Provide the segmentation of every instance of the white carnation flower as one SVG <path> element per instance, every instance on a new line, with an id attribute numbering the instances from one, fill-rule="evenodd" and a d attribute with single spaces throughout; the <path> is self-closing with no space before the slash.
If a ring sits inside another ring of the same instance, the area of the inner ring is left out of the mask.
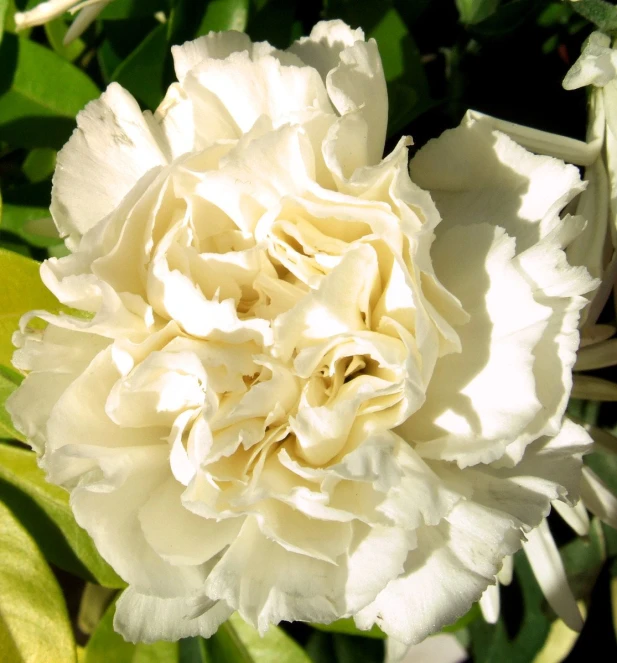
<path id="1" fill-rule="evenodd" d="M 486 123 L 470 119 L 419 151 L 408 170 L 406 138 L 382 161 L 387 115 L 386 86 L 375 42 L 337 21 L 319 24 L 285 53 L 238 33 L 212 34 L 173 50 L 178 79 L 155 114 L 143 113 L 128 93 L 115 84 L 80 114 L 76 132 L 59 155 L 51 207 L 55 223 L 69 238 L 72 255 L 44 263 L 41 277 L 63 303 L 93 315 L 80 317 L 34 312 L 22 320 L 14 363 L 29 375 L 7 404 L 17 427 L 27 435 L 51 481 L 69 488 L 76 521 L 90 533 L 101 553 L 130 586 L 118 601 L 115 626 L 127 639 L 149 641 L 212 634 L 234 610 L 262 631 L 284 619 L 327 622 L 352 615 L 361 629 L 377 624 L 396 641 L 415 643 L 465 613 L 495 579 L 505 557 L 519 548 L 525 533 L 540 523 L 555 499 L 575 501 L 587 433 L 563 418 L 578 341 L 578 313 L 594 283 L 583 268 L 569 267 L 562 250 L 583 227 L 581 218 L 559 216 L 564 205 L 582 189 L 577 169 L 553 158 L 534 156 Z M 46 320 L 45 330 L 29 326 L 33 316 Z"/>

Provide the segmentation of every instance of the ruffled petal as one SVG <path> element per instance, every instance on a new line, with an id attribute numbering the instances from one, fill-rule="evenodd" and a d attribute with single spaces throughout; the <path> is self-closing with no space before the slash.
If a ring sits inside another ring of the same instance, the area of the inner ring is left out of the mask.
<path id="1" fill-rule="evenodd" d="M 155 126 L 146 120 L 134 98 L 119 85 L 112 83 L 99 99 L 89 103 L 77 116 L 77 128 L 64 148 L 58 153 L 56 169 L 53 180 L 51 212 L 61 235 L 81 235 L 112 211 L 140 178 L 150 170 L 168 163 L 160 144 L 162 136 L 157 134 Z"/>
<path id="2" fill-rule="evenodd" d="M 535 244 L 561 223 L 558 215 L 565 205 L 583 190 L 578 169 L 557 159 L 532 154 L 502 133 L 492 129 L 489 122 L 466 117 L 458 128 L 444 132 L 438 139 L 431 140 L 415 155 L 410 164 L 410 173 L 415 182 L 430 192 L 442 217 L 437 233 L 442 233 L 454 226 L 459 227 L 486 222 L 504 228 L 509 235 L 516 238 L 516 253 Z"/>
<path id="3" fill-rule="evenodd" d="M 543 334 L 550 309 L 535 302 L 529 285 L 513 265 L 515 242 L 502 229 L 483 224 L 451 229 L 436 242 L 433 253 L 436 272 L 445 287 L 459 298 L 471 321 L 458 329 L 462 352 L 441 358 L 437 363 L 426 393 L 426 403 L 400 427 L 399 432 L 407 440 L 420 442 L 417 449 L 422 456 L 457 461 L 461 467 L 481 462 L 490 462 L 503 455 L 506 445 L 522 433 L 541 407 L 535 393 L 535 382 L 533 372 L 534 348 Z"/>
<path id="4" fill-rule="evenodd" d="M 368 629 L 375 623 L 388 635 L 407 644 L 414 644 L 465 614 L 472 603 L 478 600 L 488 585 L 494 582 L 494 577 L 500 567 L 503 556 L 514 552 L 520 545 L 520 532 L 515 524 L 503 514 L 465 500 L 457 505 L 442 524 L 436 527 L 425 527 L 418 530 L 418 545 L 408 556 L 403 574 L 388 584 L 373 602 L 355 616 L 355 621 L 359 628 Z"/>
<path id="5" fill-rule="evenodd" d="M 216 632 L 219 626 L 231 616 L 234 610 L 222 601 L 213 602 L 199 596 L 193 597 L 161 598 L 136 591 L 133 587 L 129 587 L 122 594 L 117 602 L 114 620 L 114 629 L 130 642 L 152 643 L 160 640 L 175 641 L 183 638 L 199 636 L 207 639 Z"/>

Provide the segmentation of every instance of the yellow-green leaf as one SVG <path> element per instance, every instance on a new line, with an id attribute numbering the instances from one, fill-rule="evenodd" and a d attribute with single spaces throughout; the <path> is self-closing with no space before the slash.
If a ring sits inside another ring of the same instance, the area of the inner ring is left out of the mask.
<path id="1" fill-rule="evenodd" d="M 179 659 L 179 643 L 162 641 L 152 644 L 133 644 L 125 641 L 122 636 L 115 632 L 113 628 L 113 618 L 115 611 L 115 602 L 109 606 L 88 643 L 84 652 L 83 663 L 176 663 Z"/>
<path id="2" fill-rule="evenodd" d="M 14 428 L 10 417 L 5 408 L 5 404 L 8 397 L 16 390 L 21 381 L 21 377 L 18 373 L 0 365 L 0 438 L 5 439 L 17 439 L 25 442 L 25 438 Z"/>
<path id="3" fill-rule="evenodd" d="M 118 588 L 126 586 L 123 582 L 99 555 L 88 533 L 76 523 L 69 505 L 68 493 L 61 488 L 47 482 L 42 471 L 38 466 L 33 452 L 0 443 L 0 497 L 11 505 L 31 534 L 35 538 L 49 560 L 58 566 L 107 587 Z"/>
<path id="4" fill-rule="evenodd" d="M 64 600 L 56 580 L 35 543 L 4 504 L 0 503 L 0 660 L 12 663 L 74 663 L 76 659 L 76 650 Z"/>
<path id="5" fill-rule="evenodd" d="M 24 313 L 34 309 L 44 309 L 57 312 L 61 306 L 57 299 L 42 283 L 39 273 L 39 263 L 33 260 L 4 249 L 0 249 L 0 272 L 2 279 L 0 290 L 0 365 L 11 366 L 11 358 L 14 349 L 11 340 L 13 334 L 18 327 L 19 320 Z"/>
<path id="6" fill-rule="evenodd" d="M 352 618 L 346 618 L 337 620 L 329 624 L 319 624 L 315 623 L 310 625 L 321 631 L 344 634 L 379 639 L 385 639 L 386 635 L 375 625 L 369 630 L 361 630 L 357 628 Z"/>

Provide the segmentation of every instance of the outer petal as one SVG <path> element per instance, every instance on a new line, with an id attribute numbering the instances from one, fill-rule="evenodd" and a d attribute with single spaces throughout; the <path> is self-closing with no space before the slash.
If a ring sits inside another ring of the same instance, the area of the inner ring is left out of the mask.
<path id="1" fill-rule="evenodd" d="M 83 234 L 116 207 L 123 197 L 144 174 L 153 168 L 168 163 L 162 149 L 161 136 L 156 134 L 156 126 L 145 118 L 133 97 L 119 85 L 112 83 L 99 99 L 89 103 L 77 118 L 77 128 L 68 142 L 58 154 L 57 165 L 53 180 L 51 213 L 61 234 Z"/>
<path id="2" fill-rule="evenodd" d="M 338 618 L 342 611 L 340 588 L 336 586 L 337 570 L 333 564 L 288 551 L 263 536 L 254 518 L 248 518 L 240 533 L 210 574 L 204 588 L 210 597 L 223 600 L 238 610 L 244 619 L 264 632 L 270 623 L 276 624 L 283 620 L 302 620 L 326 623 Z M 247 573 L 248 567 L 254 571 Z"/>
<path id="3" fill-rule="evenodd" d="M 18 347 L 13 356 L 13 362 L 17 369 L 30 372 L 19 389 L 7 400 L 6 407 L 16 427 L 28 438 L 29 442 L 39 454 L 43 453 L 46 440 L 46 426 L 52 410 L 65 391 L 88 365 L 97 353 L 105 348 L 109 343 L 108 339 L 83 334 L 71 330 L 61 329 L 50 323 L 44 331 L 25 330 L 15 333 L 13 340 Z M 27 326 L 28 321 L 27 317 L 21 321 Z"/>
<path id="4" fill-rule="evenodd" d="M 252 44 L 250 38 L 245 33 L 234 31 L 212 32 L 195 40 L 186 42 L 182 45 L 172 46 L 171 50 L 174 63 L 174 67 L 177 78 L 181 82 L 192 69 L 208 59 L 224 60 L 234 52 L 250 51 Z"/>
<path id="5" fill-rule="evenodd" d="M 570 267 L 563 249 L 582 226 L 584 221 L 577 217 L 566 217 L 561 225 L 537 244 L 518 255 L 515 261 L 518 269 L 531 285 L 535 301 L 551 311 L 546 328 L 535 348 L 533 370 L 536 386 L 536 394 L 543 407 L 537 414 L 517 443 L 508 448 L 508 456 L 515 462 L 521 459 L 525 444 L 541 435 L 555 435 L 560 429 L 562 419 L 572 387 L 572 372 L 579 344 L 579 315 L 587 300 L 583 295 L 594 290 L 598 281 L 591 279 L 585 267 Z"/>
<path id="6" fill-rule="evenodd" d="M 410 171 L 413 180 L 431 193 L 443 218 L 436 232 L 444 232 L 453 226 L 463 226 L 485 222 L 500 226 L 516 239 L 517 253 L 536 243 L 560 223 L 558 212 L 583 189 L 578 169 L 554 158 L 534 155 L 500 132 L 492 129 L 488 122 L 466 117 L 458 128 L 445 132 L 439 139 L 432 140 L 417 153 L 410 163 Z"/>
<path id="7" fill-rule="evenodd" d="M 586 41 L 581 55 L 565 76 L 563 86 L 567 91 L 592 84 L 601 88 L 617 77 L 617 53 L 611 47 L 611 37 L 600 32 L 593 32 Z"/>
<path id="8" fill-rule="evenodd" d="M 400 427 L 399 432 L 405 439 L 423 442 L 416 448 L 422 456 L 457 461 L 462 467 L 479 462 L 489 462 L 503 455 L 506 444 L 520 434 L 542 407 L 536 397 L 533 370 L 533 351 L 544 330 L 551 309 L 535 303 L 529 284 L 517 272 L 513 264 L 514 240 L 499 229 L 484 224 L 452 229 L 438 240 L 433 253 L 437 275 L 449 291 L 458 297 L 471 320 L 459 330 L 462 348 L 461 353 L 448 355 L 438 361 L 429 385 L 424 406 Z"/>
<path id="9" fill-rule="evenodd" d="M 186 509 L 181 502 L 181 496 L 185 487 L 174 479 L 170 478 L 155 490 L 151 494 L 147 502 L 140 508 L 139 519 L 145 538 L 160 557 L 174 565 L 199 565 L 208 561 L 234 540 L 240 529 L 243 518 L 222 520 L 218 522 L 198 516 Z"/>
<path id="10" fill-rule="evenodd" d="M 501 566 L 501 559 L 520 547 L 520 532 L 511 519 L 496 511 L 466 501 L 458 504 L 444 522 L 436 527 L 425 527 L 418 530 L 418 546 L 408 556 L 403 574 L 387 586 L 370 605 L 356 615 L 355 620 L 360 629 L 368 629 L 375 623 L 390 636 L 407 644 L 414 644 L 466 613 L 472 603 L 478 600 Z"/>
<path id="11" fill-rule="evenodd" d="M 310 118 L 316 109 L 331 115 L 333 110 L 323 82 L 314 68 L 282 63 L 278 57 L 268 53 L 253 56 L 247 51 L 231 53 L 226 59 L 206 59 L 191 69 L 184 79 L 182 85 L 194 107 L 193 114 L 196 134 L 204 147 L 213 141 L 224 139 L 238 139 L 253 128 L 259 117 L 264 116 L 270 119 L 274 127 Z"/>
<path id="12" fill-rule="evenodd" d="M 197 636 L 207 638 L 214 634 L 220 625 L 234 612 L 228 605 L 221 601 L 213 602 L 205 598 L 180 597 L 176 598 L 161 598 L 137 592 L 133 587 L 128 587 L 117 602 L 114 620 L 114 629 L 130 642 L 139 642 L 150 643 L 160 640 L 175 641 L 183 638 Z"/>
<path id="13" fill-rule="evenodd" d="M 327 22 L 320 22 L 314 27 L 309 37 L 304 37 L 291 46 L 289 50 L 297 55 L 307 64 L 317 69 L 326 82 L 329 96 L 341 116 L 358 110 L 367 127 L 368 162 L 362 165 L 374 164 L 381 160 L 386 132 L 388 108 L 387 93 L 383 69 L 376 42 L 372 39 L 365 43 L 363 30 L 353 30 L 339 20 Z"/>
<path id="14" fill-rule="evenodd" d="M 72 469 L 84 477 L 71 494 L 71 506 L 77 522 L 91 535 L 100 553 L 126 581 L 138 591 L 164 597 L 177 597 L 192 593 L 204 583 L 207 571 L 201 566 L 178 566 L 169 564 L 156 554 L 145 538 L 139 520 L 139 511 L 157 489 L 169 476 L 167 450 L 164 446 L 104 450 L 94 447 L 65 447 L 48 460 L 49 475 L 54 482 Z"/>

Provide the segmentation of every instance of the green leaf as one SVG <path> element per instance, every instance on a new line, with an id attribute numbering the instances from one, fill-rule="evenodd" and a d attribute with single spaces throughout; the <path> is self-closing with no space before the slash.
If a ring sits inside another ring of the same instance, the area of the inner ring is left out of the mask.
<path id="1" fill-rule="evenodd" d="M 129 18 L 137 18 L 151 16 L 160 11 L 168 12 L 168 2 L 165 0 L 115 0 L 104 8 L 99 17 L 104 20 L 121 20 Z"/>
<path id="2" fill-rule="evenodd" d="M 122 636 L 113 630 L 113 618 L 115 611 L 115 603 L 112 603 L 108 608 L 85 648 L 83 663 L 177 663 L 179 659 L 179 648 L 178 643 L 166 642 L 161 641 L 153 644 L 133 644 L 125 641 Z"/>
<path id="3" fill-rule="evenodd" d="M 61 305 L 55 297 L 43 284 L 39 275 L 39 264 L 35 261 L 0 248 L 0 272 L 3 276 L 3 282 L 0 291 L 0 365 L 11 366 L 10 360 L 14 349 L 11 341 L 12 335 L 18 327 L 19 320 L 24 313 L 34 309 L 44 309 L 54 311 L 60 311 Z"/>
<path id="4" fill-rule="evenodd" d="M 107 609 L 112 602 L 116 594 L 116 590 L 103 587 L 97 584 L 86 582 L 81 598 L 77 619 L 77 624 L 79 628 L 84 634 L 91 635 L 95 631 Z"/>
<path id="5" fill-rule="evenodd" d="M 56 663 L 74 663 L 76 656 L 75 646 L 65 604 L 60 588 L 35 543 L 4 504 L 0 503 L 0 598 L 0 653 L 3 661 L 14 663 L 43 663 L 49 661 Z"/>
<path id="6" fill-rule="evenodd" d="M 396 9 L 390 8 L 385 14 L 368 36 L 375 38 L 378 44 L 384 70 L 386 81 L 392 81 L 400 78 L 405 74 L 407 55 L 406 50 L 414 50 L 415 44 L 411 44 L 411 49 L 406 49 L 407 43 L 410 39 L 408 30 L 400 15 Z M 414 58 L 416 53 L 411 54 Z"/>
<path id="7" fill-rule="evenodd" d="M 207 5 L 205 14 L 197 31 L 195 36 L 204 35 L 211 31 L 218 31 L 231 30 L 244 31 L 246 28 L 249 10 L 249 0 L 210 0 Z"/>
<path id="8" fill-rule="evenodd" d="M 247 662 L 262 663 L 270 663 L 274 661 L 278 663 L 311 663 L 309 659 L 301 647 L 280 628 L 272 625 L 262 638 L 256 629 L 244 621 L 238 614 L 234 613 L 228 621 L 223 625 L 222 638 L 227 637 L 229 642 L 233 642 L 238 651 L 244 650 L 248 655 Z M 242 661 L 243 658 L 232 659 Z M 218 663 L 219 659 L 213 658 Z"/>
<path id="9" fill-rule="evenodd" d="M 5 444 L 0 444 L 0 497 L 10 505 L 42 549 L 48 559 L 59 567 L 107 587 L 120 588 L 126 586 L 112 569 L 99 555 L 88 533 L 76 523 L 69 505 L 69 496 L 65 490 L 46 481 L 43 472 L 38 466 L 33 452 Z"/>
<path id="10" fill-rule="evenodd" d="M 585 456 L 584 461 L 598 476 L 606 485 L 613 494 L 617 495 L 617 454 L 610 453 L 596 452 Z M 598 449 L 597 443 L 595 448 Z"/>
<path id="11" fill-rule="evenodd" d="M 310 636 L 306 645 L 306 651 L 313 663 L 331 663 L 336 660 L 336 655 L 334 649 L 333 634 L 319 631 L 314 631 Z"/>
<path id="12" fill-rule="evenodd" d="M 455 0 L 461 22 L 468 25 L 472 25 L 481 22 L 493 14 L 497 9 L 501 0 Z"/>
<path id="13" fill-rule="evenodd" d="M 617 30 L 617 6 L 603 0 L 577 0 L 579 1 L 569 3 L 572 9 L 585 18 L 596 25 L 602 32 L 611 32 Z"/>
<path id="14" fill-rule="evenodd" d="M 63 17 L 60 17 L 52 21 L 48 21 L 44 26 L 45 32 L 50 45 L 55 52 L 61 57 L 67 61 L 72 62 L 78 58 L 84 51 L 86 47 L 84 41 L 79 38 L 74 39 L 68 44 L 64 45 L 64 39 L 68 31 L 68 27 Z"/>
<path id="15" fill-rule="evenodd" d="M 545 599 L 523 552 L 519 551 L 514 557 L 516 577 L 516 583 L 509 587 L 501 587 L 503 610 L 498 622 L 494 625 L 487 624 L 483 619 L 475 619 L 468 626 L 471 636 L 474 663 L 529 663 L 544 645 L 550 630 L 550 622 L 544 611 Z M 518 614 L 510 615 L 514 624 L 509 621 L 507 629 L 504 613 L 509 601 L 509 594 L 515 594 L 518 588 L 522 593 L 523 605 L 518 606 L 514 600 L 512 607 Z"/>
<path id="16" fill-rule="evenodd" d="M 35 183 L 43 181 L 49 178 L 52 174 L 55 168 L 56 158 L 56 151 L 49 148 L 36 148 L 31 150 L 22 165 L 22 171 L 31 182 Z"/>
<path id="17" fill-rule="evenodd" d="M 3 366 L 0 366 L 0 438 L 7 439 L 16 439 L 25 442 L 25 438 L 13 427 L 11 419 L 5 408 L 5 404 L 7 399 L 18 387 L 22 379 L 20 375 L 14 371 Z"/>
<path id="18" fill-rule="evenodd" d="M 601 522 L 595 517 L 591 524 L 589 535 L 584 537 L 577 537 L 572 541 L 560 548 L 560 553 L 570 586 L 576 599 L 589 599 L 606 558 L 606 549 Z"/>
<path id="19" fill-rule="evenodd" d="M 170 12 L 167 27 L 167 35 L 169 43 L 173 45 L 182 43 L 193 38 L 197 28 L 200 25 L 206 10 L 204 3 L 198 3 L 193 0 L 176 0 Z"/>
<path id="20" fill-rule="evenodd" d="M 389 100 L 388 137 L 397 134 L 414 119 L 431 107 L 435 103 L 431 98 L 425 70 L 418 47 L 397 10 L 391 7 L 367 35 L 377 40 L 384 68 L 384 72 L 388 86 L 388 96 Z"/>
<path id="21" fill-rule="evenodd" d="M 348 618 L 344 619 L 340 619 L 329 624 L 323 624 L 313 623 L 310 625 L 321 631 L 325 632 L 338 633 L 377 639 L 385 639 L 386 635 L 375 625 L 369 630 L 365 631 L 358 629 L 355 624 L 353 618 Z"/>
<path id="22" fill-rule="evenodd" d="M 59 237 L 49 214 L 49 209 L 45 207 L 6 204 L 0 228 L 12 232 L 33 246 L 41 248 L 62 244 L 62 240 Z M 41 225 L 47 226 L 44 233 Z M 50 223 L 38 223 L 45 220 Z"/>
<path id="23" fill-rule="evenodd" d="M 0 0 L 0 43 L 2 42 L 3 34 L 4 34 L 5 22 L 7 11 L 9 4 L 8 0 Z"/>
<path id="24" fill-rule="evenodd" d="M 333 639 L 334 649 L 337 663 L 356 663 L 361 660 L 364 663 L 381 663 L 384 659 L 384 642 L 376 640 L 368 640 L 356 637 L 339 634 L 334 634 Z"/>
<path id="25" fill-rule="evenodd" d="M 188 638 L 182 641 L 180 647 L 180 663 L 312 663 L 304 650 L 281 629 L 272 625 L 262 638 L 257 631 L 235 612 L 228 621 L 221 625 L 216 633 L 207 640 L 199 638 Z"/>
<path id="26" fill-rule="evenodd" d="M 99 89 L 87 75 L 52 51 L 22 37 L 6 34 L 0 47 L 0 136 L 11 145 L 22 147 L 61 147 L 68 138 L 75 125 L 74 118 L 87 102 L 100 95 Z"/>
<path id="27" fill-rule="evenodd" d="M 163 72 L 165 59 L 168 49 L 166 34 L 166 26 L 162 24 L 154 29 L 139 45 L 118 67 L 112 75 L 112 79 L 116 81 L 131 92 L 135 97 L 151 109 L 155 109 L 163 98 L 165 91 L 163 84 Z"/>
<path id="28" fill-rule="evenodd" d="M 287 48 L 295 37 L 294 34 L 296 19 L 295 11 L 297 6 L 288 0 L 271 0 L 267 2 L 256 3 L 255 11 L 251 11 L 247 30 L 253 41 L 267 41 L 278 48 Z"/>
<path id="29" fill-rule="evenodd" d="M 207 647 L 207 641 L 199 637 L 190 637 L 179 640 L 179 663 L 214 663 L 211 659 Z"/>
<path id="30" fill-rule="evenodd" d="M 207 640 L 207 650 L 210 660 L 217 663 L 254 663 L 254 660 L 238 635 L 233 625 L 228 621 L 221 625 L 215 634 Z"/>

